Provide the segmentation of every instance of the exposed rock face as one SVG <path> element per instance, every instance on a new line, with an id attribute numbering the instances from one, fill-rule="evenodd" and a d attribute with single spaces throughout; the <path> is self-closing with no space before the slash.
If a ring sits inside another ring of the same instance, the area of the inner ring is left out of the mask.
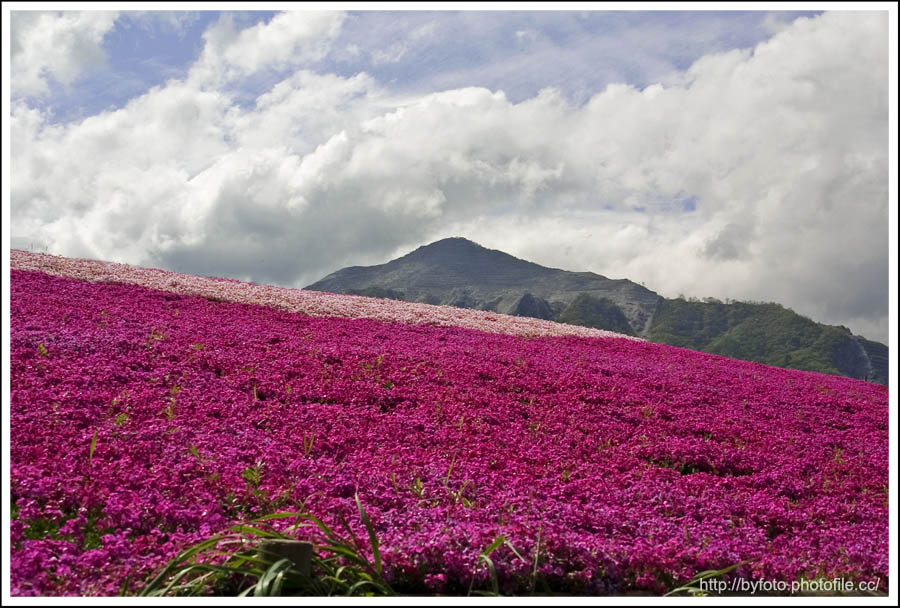
<path id="1" fill-rule="evenodd" d="M 888 349 L 885 345 L 854 335 L 847 329 L 842 327 L 846 332 L 846 338 L 838 342 L 832 349 L 830 355 L 834 366 L 842 375 L 887 385 L 888 381 Z"/>
<path id="2" fill-rule="evenodd" d="M 860 378 L 886 385 L 888 384 L 889 370 L 889 354 L 888 347 L 883 344 L 865 339 L 859 336 L 854 336 L 854 339 L 859 345 L 865 355 L 866 364 L 865 368 L 865 375 L 856 375 L 850 376 Z"/>
<path id="3" fill-rule="evenodd" d="M 875 374 L 870 358 L 857 337 L 848 332 L 847 338 L 837 343 L 832 350 L 832 360 L 837 368 L 842 374 L 854 377 L 863 378 L 872 378 Z"/>

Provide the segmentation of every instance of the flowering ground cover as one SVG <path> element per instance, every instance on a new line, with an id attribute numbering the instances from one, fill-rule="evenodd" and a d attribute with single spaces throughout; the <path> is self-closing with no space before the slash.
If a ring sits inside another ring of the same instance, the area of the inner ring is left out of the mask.
<path id="1" fill-rule="evenodd" d="M 99 261 L 69 258 L 11 250 L 11 268 L 23 270 L 32 270 L 94 282 L 122 282 L 185 295 L 197 295 L 218 301 L 256 304 L 312 316 L 377 319 L 381 321 L 471 328 L 489 332 L 530 337 L 545 336 L 622 337 L 619 333 L 532 318 L 507 315 L 485 311 L 337 294 L 248 283 L 229 279 L 202 277 Z"/>
<path id="2" fill-rule="evenodd" d="M 625 338 L 515 336 L 462 328 L 307 315 L 254 304 L 224 302 L 124 283 L 90 282 L 15 267 L 11 276 L 11 388 L 12 594 L 109 594 L 133 591 L 185 546 L 256 515 L 302 507 L 335 527 L 343 516 L 365 546 L 368 541 L 354 498 L 359 495 L 380 542 L 385 577 L 398 592 L 460 594 L 489 587 L 489 571 L 478 555 L 502 534 L 509 542 L 491 555 L 503 593 L 528 593 L 537 586 L 574 594 L 661 593 L 703 571 L 749 561 L 730 574 L 747 579 L 788 581 L 818 577 L 881 581 L 886 589 L 888 573 L 888 388 L 835 376 L 781 369 Z"/>

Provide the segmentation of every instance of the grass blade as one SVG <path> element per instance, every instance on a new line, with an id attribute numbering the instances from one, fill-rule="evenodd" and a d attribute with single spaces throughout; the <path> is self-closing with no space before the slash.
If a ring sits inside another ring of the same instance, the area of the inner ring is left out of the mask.
<path id="1" fill-rule="evenodd" d="M 491 555 L 494 551 L 506 542 L 506 539 L 504 535 L 498 535 L 492 543 L 483 551 L 481 555 L 487 557 Z"/>
<path id="2" fill-rule="evenodd" d="M 266 530 L 256 527 L 244 524 L 238 524 L 230 527 L 230 529 L 237 533 L 254 535 L 254 536 L 262 538 L 279 538 L 282 536 L 276 532 L 270 530 Z"/>
<path id="3" fill-rule="evenodd" d="M 446 487 L 449 481 L 449 480 L 455 460 L 456 456 L 456 452 L 454 452 L 446 475 L 444 481 L 443 485 Z"/>
<path id="4" fill-rule="evenodd" d="M 95 450 L 97 443 L 98 433 L 95 429 L 90 445 L 89 452 L 89 466 L 92 465 L 92 460 Z"/>
<path id="5" fill-rule="evenodd" d="M 259 597 L 270 597 L 280 595 L 283 587 L 284 573 L 292 567 L 292 563 L 289 559 L 283 558 L 271 565 L 260 577 L 255 586 L 254 596 Z"/>
<path id="6" fill-rule="evenodd" d="M 183 562 L 191 558 L 195 555 L 205 550 L 216 546 L 223 539 L 219 534 L 210 538 L 200 542 L 188 548 L 178 555 L 166 565 L 160 573 L 146 586 L 141 591 L 138 596 L 146 596 L 152 594 L 165 578 L 171 572 Z"/>
<path id="7" fill-rule="evenodd" d="M 179 595 L 193 596 L 212 593 L 235 594 L 240 597 L 267 597 L 296 594 L 321 596 L 340 595 L 391 595 L 393 591 L 382 578 L 382 563 L 379 543 L 371 519 L 357 496 L 357 507 L 372 544 L 375 568 L 362 552 L 345 518 L 340 521 L 351 534 L 351 539 L 342 538 L 319 518 L 304 512 L 283 512 L 262 516 L 247 523 L 241 522 L 230 527 L 227 534 L 213 536 L 185 549 L 173 559 L 139 592 L 139 596 L 152 597 Z M 324 544 L 314 543 L 310 566 L 315 575 L 308 575 L 295 569 L 291 559 L 280 556 L 267 559 L 257 541 L 271 539 L 295 540 L 270 527 L 264 522 L 291 517 L 298 518 L 294 530 L 302 526 L 317 528 L 327 539 Z"/>
<path id="8" fill-rule="evenodd" d="M 508 540 L 504 538 L 503 544 L 509 548 L 517 558 L 523 562 L 527 561 L 522 557 L 522 556 Z"/>
<path id="9" fill-rule="evenodd" d="M 497 576 L 496 569 L 492 560 L 486 555 L 482 554 L 479 558 L 480 563 L 482 561 L 487 564 L 489 570 L 491 581 L 492 591 L 493 595 L 500 595 L 499 590 L 499 584 Z"/>
<path id="10" fill-rule="evenodd" d="M 358 494 L 355 495 L 355 500 L 363 522 L 368 534 L 372 550 L 374 562 L 375 570 L 379 578 L 382 576 L 382 565 L 378 541 L 373 526 L 369 517 L 363 507 L 359 498 Z"/>
<path id="11" fill-rule="evenodd" d="M 298 512 L 279 512 L 258 517 L 255 521 L 265 521 L 277 519 L 282 519 L 295 517 L 296 518 L 303 518 L 305 514 Z"/>
<path id="12" fill-rule="evenodd" d="M 746 565 L 754 560 L 746 560 L 719 570 L 708 570 L 698 573 L 687 583 L 665 594 L 664 596 L 669 596 L 677 593 L 684 592 L 695 594 L 702 591 L 697 585 L 702 581 L 707 579 L 719 577 L 732 571 L 739 567 Z"/>

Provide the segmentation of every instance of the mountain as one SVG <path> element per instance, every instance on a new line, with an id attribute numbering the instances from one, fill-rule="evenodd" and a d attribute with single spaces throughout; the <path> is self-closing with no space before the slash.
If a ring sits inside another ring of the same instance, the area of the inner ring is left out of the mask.
<path id="1" fill-rule="evenodd" d="M 419 248 L 409 254 L 381 265 L 366 267 L 348 267 L 331 274 L 305 289 L 376 296 L 383 290 L 403 300 L 495 311 L 500 313 L 555 319 L 582 294 L 608 300 L 618 307 L 628 320 L 630 332 L 639 335 L 645 331 L 659 300 L 657 294 L 629 280 L 614 280 L 589 272 L 572 272 L 549 268 L 519 259 L 500 251 L 488 249 L 462 238 L 448 238 Z"/>
<path id="2" fill-rule="evenodd" d="M 888 384 L 888 347 L 852 334 L 847 328 L 817 323 L 778 304 L 666 298 L 628 279 L 612 279 L 590 272 L 573 272 L 541 266 L 457 237 L 444 239 L 419 248 L 404 256 L 377 266 L 343 268 L 306 287 L 311 290 L 360 295 L 494 311 L 616 331 L 652 341 L 782 367 L 835 374 Z"/>

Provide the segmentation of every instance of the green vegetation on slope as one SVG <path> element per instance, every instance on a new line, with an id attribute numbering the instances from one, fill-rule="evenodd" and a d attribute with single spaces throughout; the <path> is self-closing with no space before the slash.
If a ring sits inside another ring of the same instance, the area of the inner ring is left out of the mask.
<path id="1" fill-rule="evenodd" d="M 617 305 L 608 299 L 595 297 L 588 294 L 579 294 L 560 314 L 556 320 L 563 323 L 585 326 L 599 329 L 613 331 L 629 335 L 635 335 L 625 315 Z"/>
<path id="2" fill-rule="evenodd" d="M 643 337 L 651 341 L 783 367 L 834 374 L 888 384 L 888 350 L 885 345 L 855 336 L 845 327 L 819 324 L 775 303 L 723 302 L 713 299 L 664 299 L 652 291 L 625 279 L 615 280 L 589 272 L 572 272 L 540 266 L 459 238 L 447 238 L 422 247 L 406 255 L 377 266 L 344 268 L 311 285 L 309 289 L 485 310 L 590 327 Z"/>
<path id="3" fill-rule="evenodd" d="M 711 298 L 702 301 L 679 299 L 660 299 L 651 328 L 646 337 L 651 341 L 782 367 L 835 374 L 886 382 L 886 378 L 870 371 L 860 344 L 847 328 L 820 324 L 776 303 L 722 302 Z"/>

